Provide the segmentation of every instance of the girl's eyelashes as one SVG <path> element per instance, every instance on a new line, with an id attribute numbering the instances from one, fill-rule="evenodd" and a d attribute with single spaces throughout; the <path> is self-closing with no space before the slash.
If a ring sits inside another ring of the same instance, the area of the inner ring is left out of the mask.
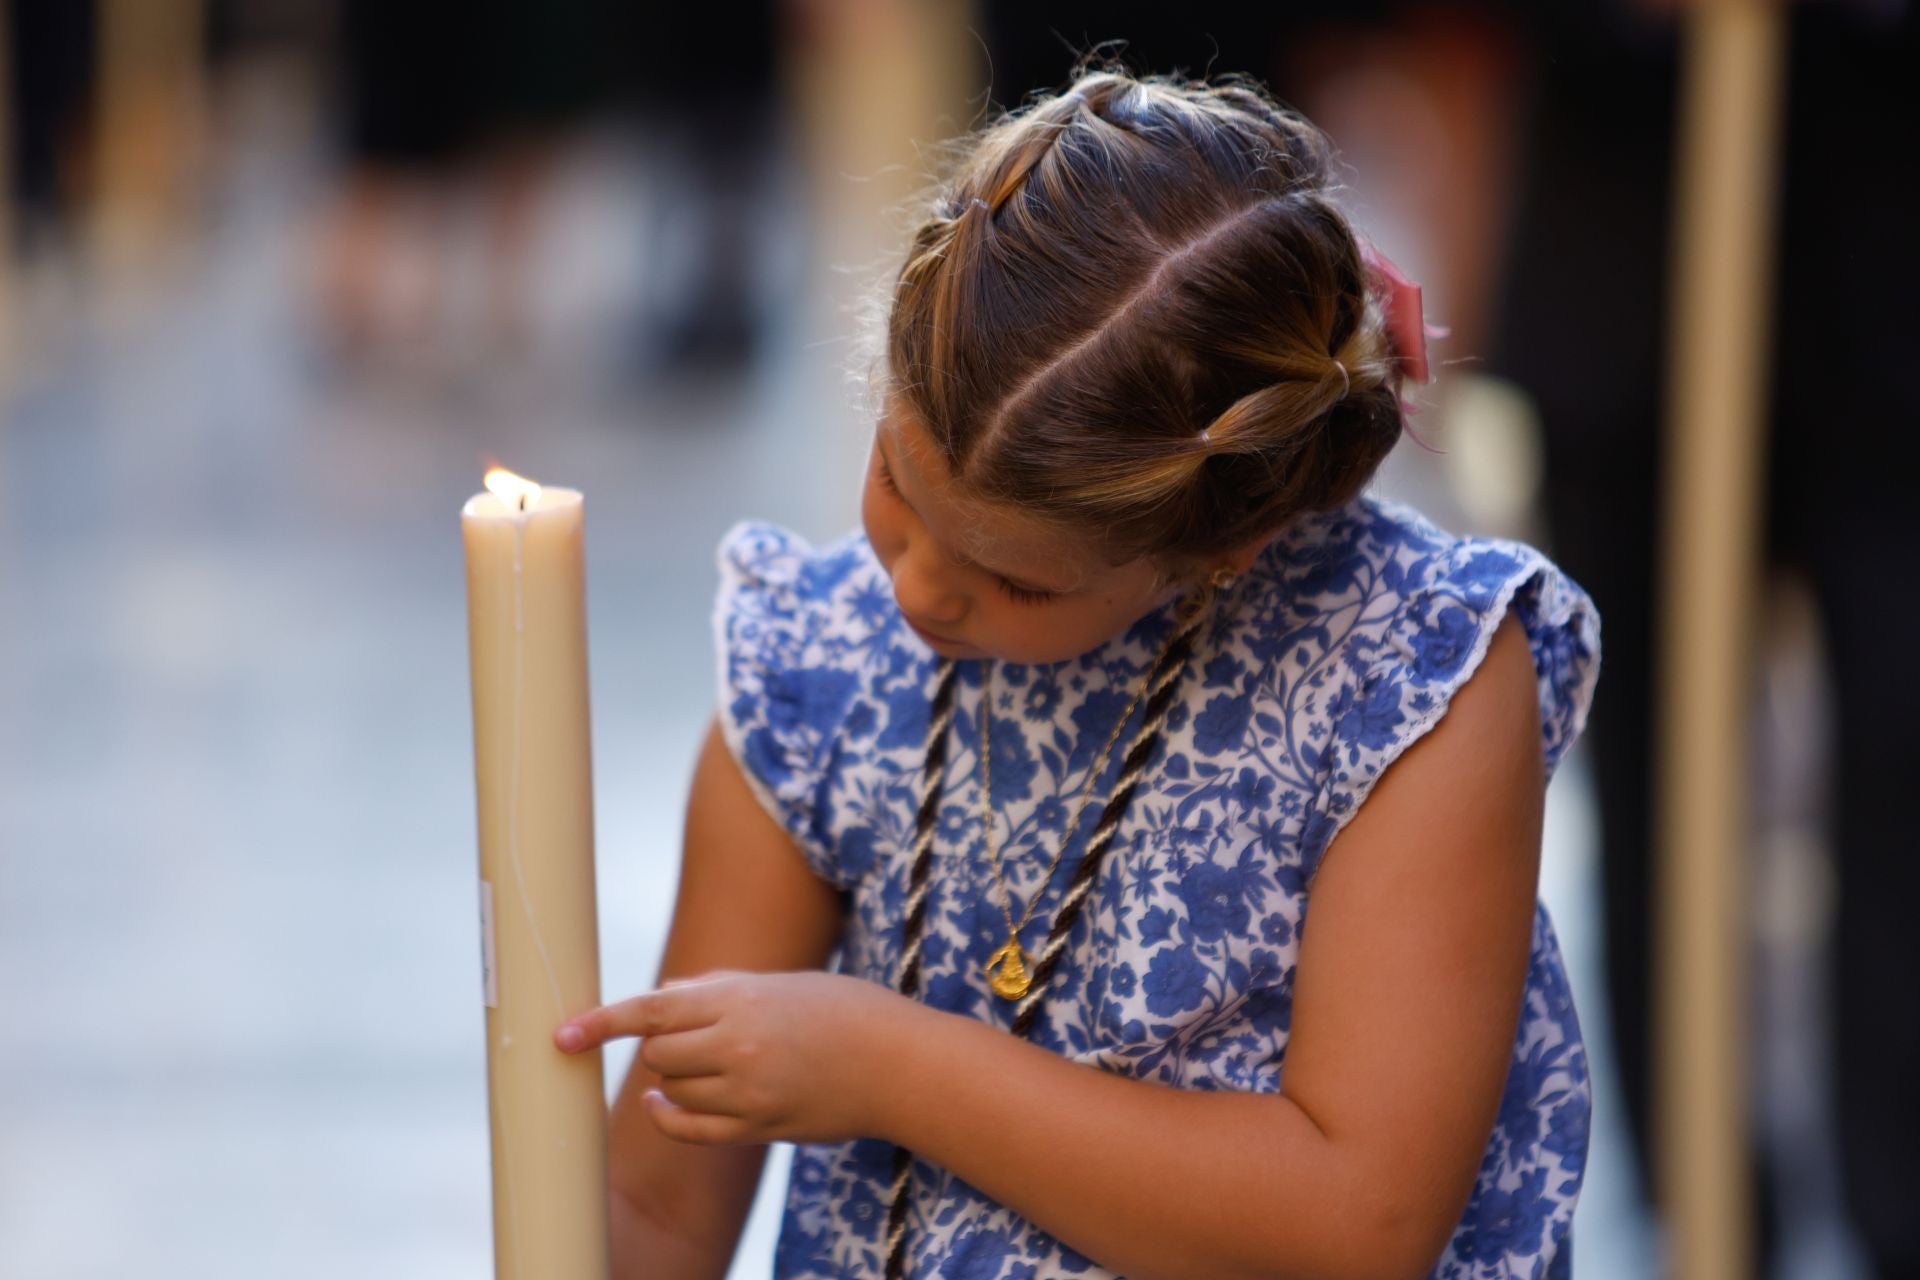
<path id="1" fill-rule="evenodd" d="M 1055 593 L 1030 590 L 1019 586 L 995 574 L 995 580 L 1003 592 L 1018 603 L 1032 605 L 1048 603 L 1055 598 Z M 879 478 L 884 487 L 897 498 L 900 492 L 884 460 L 876 451 L 877 470 Z"/>
<path id="2" fill-rule="evenodd" d="M 1049 592 L 1038 592 L 1023 588 L 996 576 L 996 580 L 1004 592 L 1016 601 L 1025 604 L 1041 604 L 1054 600 L 1054 594 Z"/>

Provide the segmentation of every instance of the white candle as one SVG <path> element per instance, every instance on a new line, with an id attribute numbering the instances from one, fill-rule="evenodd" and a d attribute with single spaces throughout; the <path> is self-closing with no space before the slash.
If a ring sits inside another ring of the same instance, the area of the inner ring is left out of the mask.
<path id="1" fill-rule="evenodd" d="M 606 1115 L 601 1054 L 566 1055 L 553 1044 L 553 1032 L 564 1020 L 600 1005 L 585 624 L 582 497 L 578 491 L 542 487 L 496 468 L 461 513 L 466 559 L 478 818 L 483 993 L 487 1040 L 495 1276 L 504 1280 L 604 1280 L 608 1273 Z"/>

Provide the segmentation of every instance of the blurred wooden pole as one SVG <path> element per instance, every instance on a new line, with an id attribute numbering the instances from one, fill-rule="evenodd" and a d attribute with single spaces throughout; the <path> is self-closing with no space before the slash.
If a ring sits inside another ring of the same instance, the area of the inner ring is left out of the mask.
<path id="1" fill-rule="evenodd" d="M 864 282 L 860 270 L 887 265 L 905 251 L 907 226 L 900 205 L 928 184 L 934 157 L 923 150 L 973 126 L 985 56 L 970 25 L 977 20 L 971 0 L 862 0 L 799 6 L 802 15 L 787 53 L 786 79 L 800 118 L 801 139 L 822 230 L 820 249 L 833 303 L 845 303 Z"/>
<path id="2" fill-rule="evenodd" d="M 98 114 L 91 238 L 98 260 L 108 267 L 144 265 L 179 225 L 191 199 L 190 181 L 200 161 L 205 88 L 204 0 L 101 0 L 99 14 Z"/>
<path id="3" fill-rule="evenodd" d="M 1759 614 L 1756 604 L 1778 145 L 1782 110 L 1785 21 L 1779 0 L 1705 0 L 1683 7 L 1684 47 L 1678 141 L 1664 511 L 1656 790 L 1658 855 L 1656 1004 L 1658 1197 L 1667 1229 L 1667 1274 L 1677 1280 L 1743 1280 L 1751 1274 L 1748 1131 L 1747 920 L 1748 708 Z"/>
<path id="4" fill-rule="evenodd" d="M 864 308 L 904 258 L 912 219 L 909 200 L 929 186 L 937 145 L 974 126 L 985 86 L 985 56 L 971 27 L 978 21 L 971 0 L 854 0 L 796 5 L 797 22 L 786 52 L 785 81 L 793 100 L 812 210 L 814 275 L 808 292 L 814 303 L 802 321 L 817 376 L 833 385 L 832 401 L 848 413 L 847 429 L 834 429 L 820 441 L 830 453 L 823 473 L 850 485 L 846 496 L 855 501 L 871 428 L 869 409 L 848 403 L 843 377 L 857 356 Z"/>

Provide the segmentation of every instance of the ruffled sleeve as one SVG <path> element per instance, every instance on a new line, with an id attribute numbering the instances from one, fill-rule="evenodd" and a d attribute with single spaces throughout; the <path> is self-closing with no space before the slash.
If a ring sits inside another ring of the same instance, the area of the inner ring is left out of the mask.
<path id="1" fill-rule="evenodd" d="M 1587 721 L 1600 669 L 1600 616 L 1588 593 L 1540 551 L 1520 541 L 1485 537 L 1461 537 L 1440 554 L 1417 561 L 1402 582 L 1403 600 L 1378 631 L 1355 637 L 1347 663 L 1355 675 L 1327 704 L 1331 726 L 1324 784 L 1309 809 L 1302 837 L 1303 865 L 1310 878 L 1329 842 L 1355 813 L 1387 766 L 1442 719 L 1453 696 L 1476 671 L 1510 605 L 1520 618 L 1534 658 L 1546 771 L 1549 779 Z"/>
<path id="2" fill-rule="evenodd" d="M 849 887 L 837 862 L 830 820 L 830 777 L 826 764 L 833 737 L 855 693 L 856 676 L 822 656 L 831 606 L 814 548 L 798 535 L 766 521 L 738 521 L 721 538 L 716 555 L 719 577 L 713 615 L 717 678 L 717 710 L 723 736 L 760 804 L 790 835 L 816 874 L 839 887 Z"/>

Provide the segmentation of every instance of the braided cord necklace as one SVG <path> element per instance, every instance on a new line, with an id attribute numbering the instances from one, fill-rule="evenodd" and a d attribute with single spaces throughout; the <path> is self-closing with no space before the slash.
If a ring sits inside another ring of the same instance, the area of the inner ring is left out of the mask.
<path id="1" fill-rule="evenodd" d="M 1074 812 L 1064 829 L 1058 846 L 1017 924 L 1012 917 L 1011 897 L 1004 880 L 1001 856 L 995 846 L 991 795 L 989 734 L 992 664 L 983 663 L 983 691 L 980 705 L 981 811 L 985 839 L 1008 928 L 1008 940 L 987 961 L 990 988 L 1004 999 L 1017 1000 L 1027 995 L 1032 981 L 1027 965 L 1029 958 L 1018 940 L 1079 826 L 1092 795 L 1094 781 L 1098 778 L 1117 738 L 1147 691 L 1150 680 L 1143 679 L 1090 766 Z"/>
<path id="2" fill-rule="evenodd" d="M 1013 924 L 996 853 L 993 860 L 1010 929 L 1009 941 L 989 961 L 990 985 L 1003 997 L 1020 1000 L 1011 1029 L 1013 1036 L 1025 1037 L 1036 1020 L 1045 991 L 1109 845 L 1159 737 L 1177 683 L 1195 647 L 1196 636 L 1211 606 L 1233 576 L 1222 568 L 1184 603 L 1170 636 L 1093 764 L 1074 820 L 1063 833 L 1061 846 L 1019 924 Z M 943 656 L 931 708 L 906 907 L 905 938 L 899 967 L 898 990 L 910 998 L 917 998 L 935 819 L 946 761 L 946 741 L 954 710 L 958 663 Z M 1029 977 L 1017 935 L 1047 884 L 1084 811 L 1093 779 L 1103 772 L 1103 761 L 1143 695 L 1147 700 L 1145 716 L 1126 753 L 1122 769 L 1065 894 L 1038 961 Z M 895 1143 L 887 1231 L 886 1280 L 903 1280 L 906 1262 L 906 1221 L 913 1160 L 911 1150 Z M 991 805 L 985 730 L 990 683 L 983 679 L 982 712 L 983 807 Z M 992 850 L 990 810 L 986 838 Z"/>

